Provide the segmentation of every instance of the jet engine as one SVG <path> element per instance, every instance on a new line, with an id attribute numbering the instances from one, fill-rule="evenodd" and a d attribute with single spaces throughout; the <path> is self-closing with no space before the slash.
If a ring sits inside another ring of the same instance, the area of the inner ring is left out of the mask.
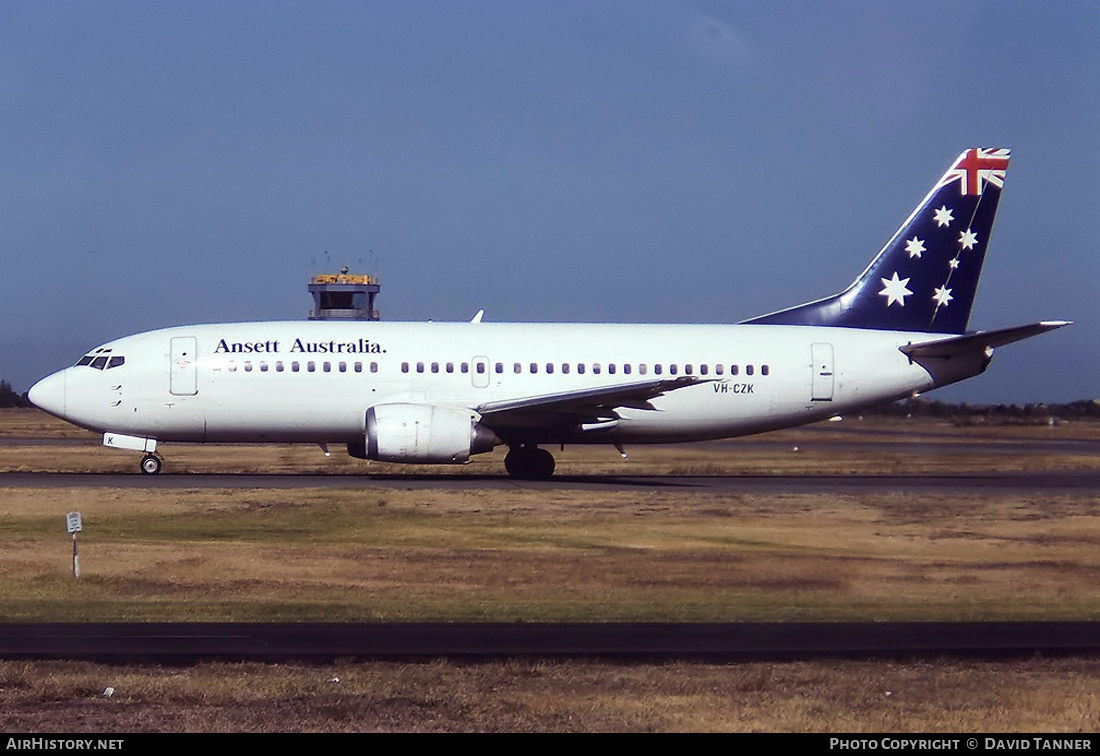
<path id="1" fill-rule="evenodd" d="M 354 457 L 388 462 L 454 464 L 466 463 L 471 455 L 489 451 L 502 442 L 492 431 L 479 423 L 479 415 L 471 410 L 424 404 L 393 403 L 371 406 L 366 413 L 366 429 L 363 443 L 348 444 L 348 453 Z"/>

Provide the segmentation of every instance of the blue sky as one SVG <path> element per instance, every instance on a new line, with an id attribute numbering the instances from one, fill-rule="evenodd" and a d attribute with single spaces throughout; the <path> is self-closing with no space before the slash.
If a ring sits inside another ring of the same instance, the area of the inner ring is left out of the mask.
<path id="1" fill-rule="evenodd" d="M 380 310 L 386 320 L 466 320 L 479 308 L 498 321 L 732 322 L 839 291 L 859 273 L 957 155 L 967 146 L 1011 147 L 1014 154 L 970 327 L 993 328 L 1058 317 L 1077 321 L 1073 327 L 1000 350 L 988 374 L 935 395 L 974 402 L 1066 401 L 1100 396 L 1095 218 L 1099 214 L 1100 4 L 1093 2 L 650 2 L 645 0 L 524 2 L 29 2 L 5 0 L 0 7 L 0 375 L 22 390 L 99 342 L 138 331 L 184 323 L 303 318 L 310 307 L 306 278 L 344 265 L 381 275 Z"/>

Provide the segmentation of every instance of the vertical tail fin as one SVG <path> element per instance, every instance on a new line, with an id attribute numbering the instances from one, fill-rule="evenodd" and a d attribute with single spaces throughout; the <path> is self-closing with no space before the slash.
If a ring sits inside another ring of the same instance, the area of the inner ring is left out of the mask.
<path id="1" fill-rule="evenodd" d="M 846 290 L 834 296 L 745 321 L 749 323 L 833 326 L 956 334 L 965 333 L 1009 160 L 1009 149 L 972 148 L 963 152 L 865 270 Z"/>

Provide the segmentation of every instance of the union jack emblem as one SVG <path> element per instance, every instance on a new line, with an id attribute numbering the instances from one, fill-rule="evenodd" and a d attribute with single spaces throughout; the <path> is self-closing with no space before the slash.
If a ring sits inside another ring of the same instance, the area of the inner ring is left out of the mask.
<path id="1" fill-rule="evenodd" d="M 960 180 L 960 193 L 964 195 L 981 195 L 987 181 L 999 188 L 1003 186 L 1006 171 L 1009 161 L 1010 149 L 993 149 L 973 148 L 965 151 L 950 170 L 942 178 L 937 186 L 942 186 Z"/>

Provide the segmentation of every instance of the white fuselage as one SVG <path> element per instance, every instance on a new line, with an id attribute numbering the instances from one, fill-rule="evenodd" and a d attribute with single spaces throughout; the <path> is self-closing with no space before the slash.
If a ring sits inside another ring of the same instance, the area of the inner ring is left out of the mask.
<path id="1" fill-rule="evenodd" d="M 633 443 L 686 441 L 730 437 L 797 425 L 923 391 L 975 375 L 984 369 L 988 355 L 973 355 L 930 369 L 911 361 L 898 347 L 935 340 L 943 335 L 847 328 L 758 325 L 664 325 L 413 323 L 310 321 L 206 325 L 171 328 L 134 335 L 104 344 L 96 353 L 125 358 L 115 367 L 74 366 L 48 377 L 34 388 L 41 407 L 90 429 L 167 441 L 352 443 L 363 440 L 366 410 L 372 406 L 396 402 L 472 409 L 489 403 L 692 375 L 705 381 L 654 397 L 649 408 L 618 407 L 616 422 L 526 432 L 523 443 Z"/>

